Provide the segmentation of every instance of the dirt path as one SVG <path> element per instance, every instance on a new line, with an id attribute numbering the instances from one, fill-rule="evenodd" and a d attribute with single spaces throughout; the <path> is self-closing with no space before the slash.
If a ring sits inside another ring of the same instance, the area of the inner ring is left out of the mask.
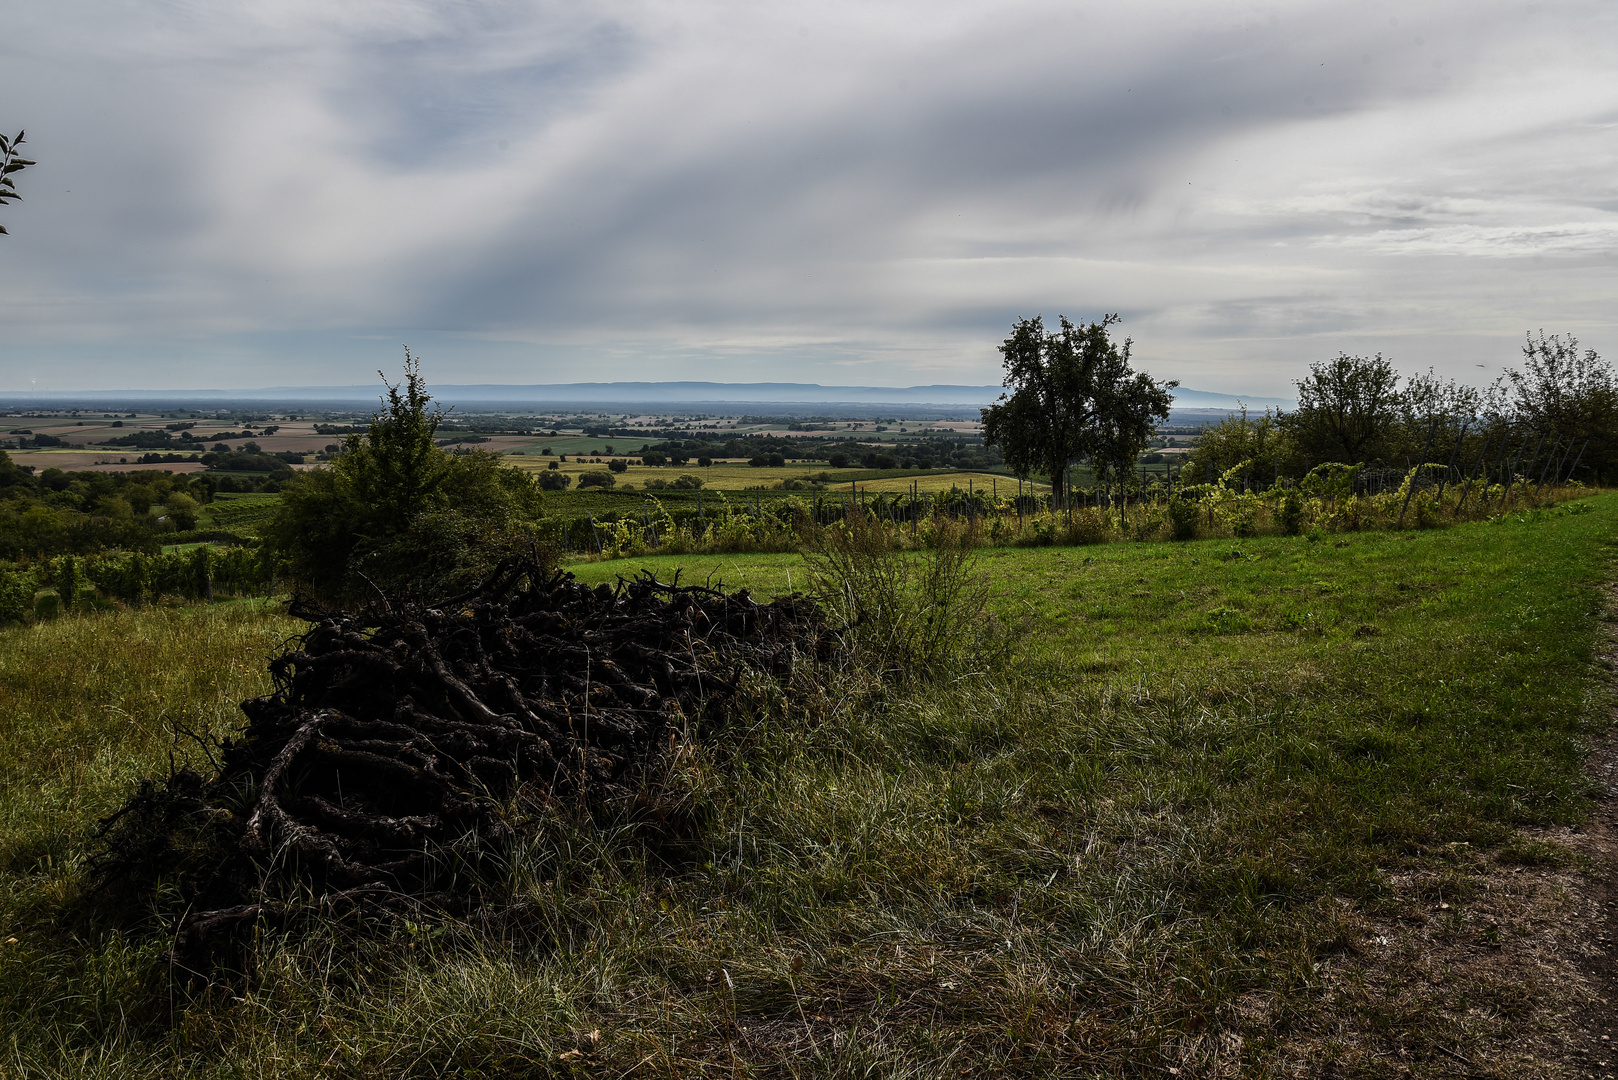
<path id="1" fill-rule="evenodd" d="M 1573 959 L 1585 981 L 1585 1002 L 1571 1015 L 1566 1034 L 1566 1062 L 1575 1077 L 1618 1077 L 1618 944 L 1614 940 L 1618 933 L 1618 731 L 1608 729 L 1593 742 L 1586 769 L 1599 786 L 1596 811 L 1588 825 L 1567 838 L 1568 845 L 1586 856 L 1592 865 L 1577 891 L 1576 909 L 1583 930 Z"/>
<path id="2" fill-rule="evenodd" d="M 1320 962 L 1320 1015 L 1326 1022 L 1286 1056 L 1286 1075 L 1327 1077 L 1464 1077 L 1618 1080 L 1618 727 L 1617 722 L 1589 742 L 1586 770 L 1596 785 L 1595 813 L 1582 827 L 1525 829 L 1518 839 L 1496 851 L 1475 853 L 1466 843 L 1442 845 L 1421 872 L 1387 872 L 1388 901 L 1372 911 L 1344 901 L 1339 917 L 1341 950 Z M 1599 662 L 1609 674 L 1618 672 L 1618 634 L 1609 633 Z M 1611 610 L 1618 613 L 1618 590 Z"/>

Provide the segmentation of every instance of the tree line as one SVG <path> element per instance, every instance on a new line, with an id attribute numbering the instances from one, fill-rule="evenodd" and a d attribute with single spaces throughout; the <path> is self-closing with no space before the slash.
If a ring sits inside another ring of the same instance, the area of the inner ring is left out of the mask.
<path id="1" fill-rule="evenodd" d="M 1385 357 L 1340 356 L 1311 364 L 1308 375 L 1297 381 L 1298 406 L 1251 416 L 1245 409 L 1203 429 L 1181 472 L 1192 482 L 1243 467 L 1267 482 L 1301 478 L 1320 465 L 1409 467 L 1500 459 L 1502 467 L 1544 463 L 1587 483 L 1609 483 L 1618 473 L 1618 386 L 1609 363 L 1592 350 L 1581 350 L 1575 337 L 1528 335 L 1521 362 L 1483 390 L 1429 372 L 1403 377 Z M 1076 325 L 1063 316 L 1058 329 L 1048 330 L 1040 317 L 1019 320 L 1002 346 L 1006 393 L 982 413 L 985 443 L 1002 449 L 1006 462 L 1018 477 L 1049 476 L 1056 506 L 1069 504 L 1072 467 L 1089 465 L 1098 488 L 1129 485 L 1158 425 L 1168 419 L 1176 381 L 1160 382 L 1130 368 L 1131 341 L 1114 342 L 1109 331 L 1119 318 L 1109 314 L 1098 321 Z"/>
<path id="2" fill-rule="evenodd" d="M 1185 465 L 1190 477 L 1223 473 L 1245 462 L 1265 476 L 1298 478 L 1325 462 L 1409 469 L 1416 464 L 1494 464 L 1541 467 L 1556 463 L 1561 472 L 1589 485 L 1609 483 L 1618 477 L 1618 385 L 1610 364 L 1593 350 L 1581 350 L 1575 337 L 1541 333 L 1526 337 L 1520 366 L 1508 368 L 1492 385 L 1481 389 L 1438 377 L 1431 371 L 1404 376 L 1386 358 L 1341 355 L 1312 364 L 1307 376 L 1297 381 L 1298 407 L 1292 411 L 1270 410 L 1256 417 L 1244 411 L 1204 429 Z"/>

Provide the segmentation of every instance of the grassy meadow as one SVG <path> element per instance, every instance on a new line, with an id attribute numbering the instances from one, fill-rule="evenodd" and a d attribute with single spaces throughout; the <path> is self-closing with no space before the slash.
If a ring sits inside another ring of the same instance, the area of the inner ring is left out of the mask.
<path id="1" fill-rule="evenodd" d="M 563 815 L 543 844 L 514 854 L 502 884 L 514 907 L 496 930 L 455 922 L 263 937 L 240 976 L 187 993 L 159 960 L 174 911 L 117 912 L 84 885 L 95 822 L 171 759 L 205 760 L 185 731 L 228 733 L 240 698 L 266 691 L 265 658 L 297 625 L 253 605 L 88 614 L 0 632 L 0 1077 L 968 1076 L 1554 1076 L 1545 1054 L 1572 992 L 1524 977 L 1522 968 L 1432 968 L 1432 950 L 1493 956 L 1540 930 L 1496 916 L 1491 881 L 1517 867 L 1575 873 L 1578 857 L 1545 837 L 1589 812 L 1581 739 L 1609 719 L 1610 691 L 1594 653 L 1607 632 L 1618 495 L 1595 496 L 1442 530 L 983 550 L 994 645 L 933 683 L 879 682 L 850 670 L 808 700 L 750 687 L 748 713 L 705 740 L 672 748 L 673 779 L 690 793 L 695 832 L 672 838 L 638 821 Z M 800 555 L 725 555 L 582 561 L 569 568 L 589 582 L 647 570 L 771 595 L 804 588 L 808 571 Z M 1397 947 L 1418 926 L 1427 954 Z"/>

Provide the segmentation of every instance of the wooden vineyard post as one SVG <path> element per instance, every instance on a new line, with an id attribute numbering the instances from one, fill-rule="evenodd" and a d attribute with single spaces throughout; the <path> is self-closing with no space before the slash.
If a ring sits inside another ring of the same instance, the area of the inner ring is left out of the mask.
<path id="1" fill-rule="evenodd" d="M 1571 482 L 1574 472 L 1582 460 L 1583 454 L 1587 448 L 1589 440 L 1588 437 L 1575 458 L 1572 466 L 1568 470 L 1562 482 L 1565 483 Z"/>
<path id="2" fill-rule="evenodd" d="M 1502 472 L 1508 454 L 1510 431 L 1508 426 L 1503 432 L 1503 437 L 1499 460 L 1497 461 L 1494 472 L 1498 474 Z M 1482 497 L 1482 506 L 1486 510 L 1489 501 L 1489 485 L 1487 471 L 1484 478 L 1484 491 Z"/>
<path id="3" fill-rule="evenodd" d="M 1469 420 L 1464 422 L 1458 436 L 1445 472 L 1440 483 L 1436 498 L 1441 505 L 1444 490 L 1454 466 L 1456 458 L 1469 425 Z"/>
<path id="4" fill-rule="evenodd" d="M 1423 468 L 1435 436 L 1438 423 L 1436 417 L 1431 425 L 1427 442 L 1409 478 L 1406 496 L 1396 528 L 1402 528 L 1404 519 L 1415 490 L 1417 481 Z"/>
<path id="5" fill-rule="evenodd" d="M 1556 452 L 1559 445 L 1559 436 L 1554 436 L 1551 451 L 1547 457 L 1545 465 L 1542 469 L 1541 475 L 1535 490 L 1536 499 L 1544 487 L 1547 474 L 1556 458 Z"/>
<path id="6" fill-rule="evenodd" d="M 1525 481 L 1524 487 L 1526 490 L 1526 476 L 1530 473 L 1542 447 L 1545 435 L 1541 434 L 1527 463 L 1523 468 L 1523 473 Z M 1513 465 L 1511 486 L 1515 486 L 1515 480 L 1517 473 L 1517 465 L 1521 463 L 1520 452 L 1517 462 Z M 1507 495 L 1511 492 L 1508 486 Z M 1526 449 L 1526 439 L 1524 446 Z"/>
<path id="7" fill-rule="evenodd" d="M 1457 514 L 1465 504 L 1477 475 L 1483 470 L 1490 438 L 1490 433 L 1485 431 L 1478 461 L 1469 474 L 1461 497 L 1457 505 L 1456 510 Z"/>

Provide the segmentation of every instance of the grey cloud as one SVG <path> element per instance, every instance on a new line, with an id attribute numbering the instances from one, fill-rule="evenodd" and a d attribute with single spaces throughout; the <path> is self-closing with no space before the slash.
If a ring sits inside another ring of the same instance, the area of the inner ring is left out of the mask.
<path id="1" fill-rule="evenodd" d="M 1608 257 L 1613 241 L 1614 20 L 1596 5 L 1525 14 L 1506 4 L 1402 6 L 1146 4 L 1079 12 L 1060 4 L 831 6 L 447 4 L 329 6 L 284 2 L 232 9 L 177 5 L 32 9 L 0 44 L 0 60 L 18 87 L 0 124 L 28 127 L 37 156 L 0 257 L 31 271 L 0 303 L 10 337 L 0 382 L 41 364 L 99 382 L 126 361 L 156 380 L 261 385 L 263 364 L 285 367 L 289 381 L 355 382 L 392 356 L 393 340 L 430 341 L 456 381 L 553 381 L 546 365 L 594 364 L 593 378 L 766 378 L 791 367 L 806 381 L 983 381 L 998 370 L 993 347 L 1016 315 L 1124 311 L 1142 359 L 1208 390 L 1284 391 L 1287 365 L 1386 336 L 1423 366 L 1457 354 L 1455 328 L 1487 324 L 1509 358 L 1521 326 L 1495 326 L 1513 284 L 1544 323 L 1569 326 L 1598 349 L 1615 336 L 1590 280 L 1541 269 L 1532 284 L 1489 267 Z M 1440 282 L 1417 256 L 1456 261 Z M 1572 62 L 1554 44 L 1576 34 L 1584 49 Z"/>

